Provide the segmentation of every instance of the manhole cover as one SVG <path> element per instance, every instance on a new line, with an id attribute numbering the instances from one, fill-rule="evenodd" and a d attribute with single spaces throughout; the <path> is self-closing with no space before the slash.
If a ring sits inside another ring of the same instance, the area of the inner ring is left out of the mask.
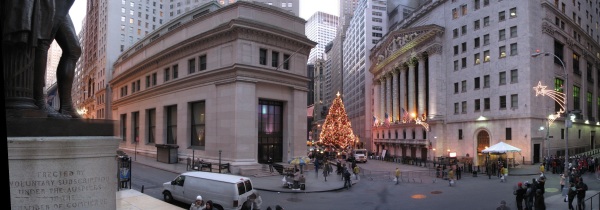
<path id="1" fill-rule="evenodd" d="M 298 202 L 302 201 L 302 199 L 296 198 L 290 198 L 286 199 L 287 201 L 294 202 Z"/>
<path id="2" fill-rule="evenodd" d="M 443 192 L 439 191 L 432 191 L 431 194 L 440 194 Z"/>

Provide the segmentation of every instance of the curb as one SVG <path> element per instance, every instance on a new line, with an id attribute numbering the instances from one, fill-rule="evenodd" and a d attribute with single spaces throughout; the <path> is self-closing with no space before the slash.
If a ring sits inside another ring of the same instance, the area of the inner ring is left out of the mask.
<path id="1" fill-rule="evenodd" d="M 286 193 L 317 193 L 326 192 L 337 191 L 345 189 L 345 187 L 336 188 L 332 189 L 325 190 L 311 191 L 301 191 L 303 190 L 295 191 L 281 191 L 269 189 L 256 188 L 256 186 L 254 189 L 271 192 Z M 352 183 L 352 185 L 358 184 L 356 183 Z"/>

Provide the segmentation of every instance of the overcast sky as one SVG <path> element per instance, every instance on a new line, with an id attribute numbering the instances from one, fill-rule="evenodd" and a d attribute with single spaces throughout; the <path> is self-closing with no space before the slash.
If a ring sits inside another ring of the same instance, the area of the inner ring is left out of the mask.
<path id="1" fill-rule="evenodd" d="M 319 11 L 334 15 L 339 15 L 339 0 L 299 0 L 300 4 L 300 17 L 306 20 L 316 12 Z M 69 12 L 77 33 L 81 30 L 82 22 L 84 18 L 86 10 L 86 6 L 87 0 L 75 0 L 73 5 Z"/>

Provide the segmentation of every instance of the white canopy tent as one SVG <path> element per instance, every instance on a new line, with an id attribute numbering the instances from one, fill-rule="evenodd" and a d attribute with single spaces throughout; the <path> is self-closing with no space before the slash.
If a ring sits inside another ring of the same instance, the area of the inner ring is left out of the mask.
<path id="1" fill-rule="evenodd" d="M 482 149 L 482 153 L 498 153 L 517 152 L 521 153 L 521 149 L 518 148 L 508 144 L 504 142 L 500 142 L 490 147 L 483 150 Z"/>
<path id="2" fill-rule="evenodd" d="M 496 144 L 481 151 L 484 153 L 491 154 L 489 153 L 496 154 L 508 153 L 511 152 L 511 153 L 518 152 L 520 155 L 521 149 L 518 148 L 508 144 L 504 142 L 500 142 Z M 512 163 L 509 160 L 509 164 L 513 164 L 512 165 L 513 168 L 515 165 L 515 160 L 514 155 L 513 153 Z"/>

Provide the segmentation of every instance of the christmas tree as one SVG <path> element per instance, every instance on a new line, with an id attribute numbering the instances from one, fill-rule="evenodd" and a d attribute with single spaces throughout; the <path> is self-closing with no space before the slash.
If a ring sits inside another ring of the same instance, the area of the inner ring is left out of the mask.
<path id="1" fill-rule="evenodd" d="M 329 110 L 329 112 L 322 127 L 319 139 L 321 145 L 327 146 L 338 149 L 346 149 L 349 144 L 354 141 L 355 137 L 352 130 L 350 122 L 348 118 L 341 98 L 339 92 L 333 102 Z"/>

